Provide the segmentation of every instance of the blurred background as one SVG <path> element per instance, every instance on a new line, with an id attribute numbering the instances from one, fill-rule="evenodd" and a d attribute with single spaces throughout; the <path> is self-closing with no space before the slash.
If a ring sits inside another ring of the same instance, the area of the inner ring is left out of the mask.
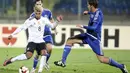
<path id="1" fill-rule="evenodd" d="M 61 23 L 66 24 L 74 24 L 81 23 L 85 24 L 87 20 L 88 22 L 88 18 L 87 16 L 83 16 L 82 14 L 84 10 L 87 10 L 87 0 L 42 0 L 44 5 L 44 8 L 47 8 L 51 10 L 53 14 L 54 19 L 56 15 L 62 14 L 64 17 L 64 21 Z M 33 8 L 34 2 L 36 0 L 0 0 L 0 23 L 23 23 L 26 18 L 33 12 Z M 115 25 L 122 25 L 121 23 L 122 23 L 126 22 L 123 25 L 129 25 L 130 15 L 130 0 L 99 0 L 99 8 L 101 8 L 104 14 L 104 16 L 106 24 L 103 25 L 108 25 L 107 22 L 111 22 L 109 21 L 115 22 Z M 110 25 L 112 24 L 108 24 Z M 118 21 L 118 24 L 117 23 Z"/>

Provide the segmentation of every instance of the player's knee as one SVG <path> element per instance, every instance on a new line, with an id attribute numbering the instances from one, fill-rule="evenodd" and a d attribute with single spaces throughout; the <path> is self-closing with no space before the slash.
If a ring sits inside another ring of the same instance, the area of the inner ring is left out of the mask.
<path id="1" fill-rule="evenodd" d="M 48 49 L 47 52 L 49 54 L 53 53 L 52 52 L 52 49 Z"/>
<path id="2" fill-rule="evenodd" d="M 52 49 L 52 45 L 51 44 L 47 44 L 47 48 L 46 46 L 47 50 L 48 51 L 46 52 L 51 53 Z"/>
<path id="3" fill-rule="evenodd" d="M 39 55 L 37 55 L 36 54 L 35 59 L 38 59 L 39 57 Z"/>
<path id="4" fill-rule="evenodd" d="M 52 50 L 52 46 L 47 46 L 47 50 Z"/>
<path id="5" fill-rule="evenodd" d="M 105 58 L 103 57 L 101 58 L 99 58 L 100 63 L 105 63 Z"/>
<path id="6" fill-rule="evenodd" d="M 27 59 L 30 59 L 32 56 L 33 55 L 26 55 Z"/>
<path id="7" fill-rule="evenodd" d="M 27 59 L 30 59 L 32 57 L 33 53 L 31 52 L 27 52 L 26 55 Z"/>
<path id="8" fill-rule="evenodd" d="M 99 59 L 100 63 L 103 63 L 103 59 Z"/>
<path id="9" fill-rule="evenodd" d="M 46 50 L 42 50 L 41 53 L 42 56 L 46 56 L 47 55 L 47 51 Z"/>
<path id="10" fill-rule="evenodd" d="M 66 44 L 68 45 L 72 45 L 73 43 L 71 36 L 69 39 L 68 37 Z"/>

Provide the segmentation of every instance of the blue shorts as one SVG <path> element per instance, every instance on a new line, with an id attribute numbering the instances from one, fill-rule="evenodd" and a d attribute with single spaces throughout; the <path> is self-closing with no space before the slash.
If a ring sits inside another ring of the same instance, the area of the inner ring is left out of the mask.
<path id="1" fill-rule="evenodd" d="M 44 38 L 43 39 L 46 43 L 50 43 L 53 44 L 53 41 L 51 31 L 49 26 L 45 26 L 44 32 L 45 30 L 44 34 Z"/>
<path id="2" fill-rule="evenodd" d="M 95 37 L 93 35 L 86 33 L 82 33 L 84 34 L 75 35 L 77 36 L 72 37 L 72 40 L 74 38 L 75 39 L 79 39 L 83 41 L 82 45 L 83 44 L 88 44 L 97 55 L 104 55 L 102 49 L 101 48 L 101 44 L 100 40 L 99 40 Z"/>
<path id="3" fill-rule="evenodd" d="M 48 35 L 44 36 L 43 40 L 47 43 L 49 43 L 53 44 L 53 40 L 51 35 Z"/>

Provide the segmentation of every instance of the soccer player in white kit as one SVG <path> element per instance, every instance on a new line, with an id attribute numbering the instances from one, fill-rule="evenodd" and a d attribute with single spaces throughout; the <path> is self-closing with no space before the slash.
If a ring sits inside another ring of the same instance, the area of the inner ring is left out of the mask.
<path id="1" fill-rule="evenodd" d="M 30 59 L 32 57 L 34 50 L 39 51 L 41 51 L 41 55 L 40 64 L 39 68 L 38 73 L 41 73 L 46 63 L 46 56 L 47 54 L 45 40 L 44 42 L 43 37 L 45 26 L 46 25 L 47 25 L 52 28 L 55 28 L 56 27 L 58 22 L 51 23 L 46 17 L 42 17 L 41 15 L 42 11 L 41 8 L 43 7 L 39 6 L 36 6 L 35 8 L 34 6 L 35 18 L 31 18 L 27 19 L 23 25 L 15 30 L 8 38 L 10 41 L 12 37 L 20 32 L 20 31 L 25 30 L 28 28 L 29 34 L 28 40 L 28 44 L 26 48 L 26 52 L 23 54 L 19 55 L 15 57 L 13 57 L 9 59 L 4 62 L 3 66 L 5 66 L 14 62 L 15 61 L 19 60 L 23 60 Z"/>

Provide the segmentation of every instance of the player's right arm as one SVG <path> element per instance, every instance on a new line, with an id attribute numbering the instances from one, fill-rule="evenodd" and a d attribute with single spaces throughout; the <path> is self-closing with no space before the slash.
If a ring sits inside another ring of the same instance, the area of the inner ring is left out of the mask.
<path id="1" fill-rule="evenodd" d="M 46 25 L 47 25 L 51 28 L 53 29 L 57 27 L 58 23 L 58 22 L 62 21 L 62 16 L 60 16 L 56 18 L 58 19 L 58 20 L 54 22 L 50 22 L 50 20 L 49 19 L 44 17 L 43 21 L 44 21 Z"/>
<path id="2" fill-rule="evenodd" d="M 52 12 L 49 10 L 48 13 L 49 13 L 49 17 L 48 17 L 51 23 L 54 23 L 55 21 L 53 18 Z M 56 29 L 56 27 L 51 29 L 54 30 L 55 34 L 57 34 L 58 33 Z M 61 16 L 62 15 L 58 16 L 57 16 L 56 20 L 57 20 L 58 23 L 59 21 L 59 16 L 60 18 Z M 63 18 L 64 17 L 62 17 L 62 18 Z"/>
<path id="3" fill-rule="evenodd" d="M 15 35 L 22 31 L 22 30 L 26 30 L 30 25 L 29 23 L 29 19 L 27 19 L 24 24 L 19 27 L 9 36 L 8 37 L 9 40 Z"/>
<path id="4" fill-rule="evenodd" d="M 91 14 L 93 13 L 91 12 L 86 10 L 86 11 L 83 12 L 84 15 Z"/>

